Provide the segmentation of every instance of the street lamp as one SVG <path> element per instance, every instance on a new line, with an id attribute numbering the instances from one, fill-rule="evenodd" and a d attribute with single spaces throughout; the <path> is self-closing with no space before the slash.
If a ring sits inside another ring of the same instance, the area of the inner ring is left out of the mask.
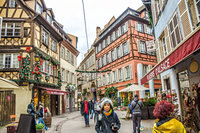
<path id="1" fill-rule="evenodd" d="M 38 63 L 40 59 L 38 54 L 37 54 L 33 57 L 35 57 L 35 62 Z"/>

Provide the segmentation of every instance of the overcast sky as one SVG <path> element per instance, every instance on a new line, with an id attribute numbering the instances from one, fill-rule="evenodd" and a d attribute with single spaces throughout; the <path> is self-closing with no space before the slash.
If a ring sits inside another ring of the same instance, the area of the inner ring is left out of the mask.
<path id="1" fill-rule="evenodd" d="M 60 23 L 64 25 L 64 30 L 68 33 L 72 34 L 78 37 L 78 43 L 77 48 L 80 53 L 77 60 L 77 66 L 83 60 L 84 56 L 83 57 L 84 54 L 87 50 L 87 44 L 85 32 L 84 20 L 82 4 L 82 0 L 45 0 L 45 2 L 48 8 L 52 8 L 54 12 L 56 20 Z M 141 0 L 84 0 L 85 11 L 86 15 L 87 30 L 88 34 L 89 48 L 94 41 L 96 36 L 96 26 L 100 26 L 102 30 L 104 26 L 114 15 L 116 19 L 119 15 L 120 15 L 129 7 L 133 9 L 138 9 L 142 4 Z"/>

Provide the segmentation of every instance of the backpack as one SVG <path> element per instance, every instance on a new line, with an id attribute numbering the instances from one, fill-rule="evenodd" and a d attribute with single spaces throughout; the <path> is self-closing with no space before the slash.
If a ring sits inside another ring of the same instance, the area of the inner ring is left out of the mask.
<path id="1" fill-rule="evenodd" d="M 30 114 L 32 111 L 31 105 L 29 103 L 28 107 L 27 112 L 28 113 Z"/>
<path id="2" fill-rule="evenodd" d="M 131 109 L 131 107 L 133 100 L 129 105 L 129 109 Z M 133 112 L 133 108 L 130 112 L 132 113 Z M 135 107 L 134 106 L 134 108 L 135 108 Z"/>

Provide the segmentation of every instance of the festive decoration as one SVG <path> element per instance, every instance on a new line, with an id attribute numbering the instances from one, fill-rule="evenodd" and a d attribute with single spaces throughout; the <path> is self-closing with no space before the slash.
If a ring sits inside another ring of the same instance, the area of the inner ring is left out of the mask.
<path id="1" fill-rule="evenodd" d="M 41 81 L 42 76 L 41 73 L 41 67 L 40 62 L 37 62 L 36 67 L 35 65 L 35 70 L 34 75 L 35 73 L 34 78 L 35 80 L 40 81 Z"/>
<path id="2" fill-rule="evenodd" d="M 26 51 L 29 52 L 30 52 L 31 47 L 26 47 Z"/>
<path id="3" fill-rule="evenodd" d="M 87 71 L 75 70 L 76 72 L 85 73 L 101 73 L 110 72 L 111 70 L 98 71 Z"/>
<path id="4" fill-rule="evenodd" d="M 55 70 L 56 66 L 54 64 L 53 66 L 53 70 Z"/>
<path id="5" fill-rule="evenodd" d="M 22 59 L 23 60 L 22 63 L 23 66 L 21 70 L 20 71 L 20 75 L 19 75 L 21 80 L 26 80 L 30 78 L 30 59 L 29 61 L 30 58 L 28 54 L 27 56 Z"/>
<path id="6" fill-rule="evenodd" d="M 47 74 L 45 77 L 46 82 L 47 81 L 48 82 L 50 78 Z"/>
<path id="7" fill-rule="evenodd" d="M 58 86 L 62 86 L 62 84 L 61 73 L 62 72 L 58 71 Z"/>
<path id="8" fill-rule="evenodd" d="M 19 62 L 20 60 L 21 62 L 22 56 L 17 56 Z"/>
<path id="9" fill-rule="evenodd" d="M 40 50 L 36 48 L 36 52 L 40 57 L 41 58 L 46 59 L 44 60 L 49 60 L 51 62 L 56 65 L 60 64 L 60 62 L 55 59 L 44 53 Z"/>

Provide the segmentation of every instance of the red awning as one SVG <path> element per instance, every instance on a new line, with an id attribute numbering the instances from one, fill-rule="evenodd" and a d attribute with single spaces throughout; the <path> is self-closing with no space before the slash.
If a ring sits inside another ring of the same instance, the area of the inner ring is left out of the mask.
<path id="1" fill-rule="evenodd" d="M 42 87 L 40 87 L 41 89 L 46 90 L 47 94 L 56 95 L 66 95 L 66 92 L 64 91 L 60 91 L 62 90 L 48 88 Z"/>
<path id="2" fill-rule="evenodd" d="M 152 79 L 159 74 L 163 72 L 172 67 L 183 60 L 196 51 L 200 48 L 200 28 L 199 28 L 188 38 L 186 38 L 182 45 L 181 45 L 168 56 L 161 62 L 158 64 L 149 72 L 141 79 L 141 84 L 143 84 Z"/>

